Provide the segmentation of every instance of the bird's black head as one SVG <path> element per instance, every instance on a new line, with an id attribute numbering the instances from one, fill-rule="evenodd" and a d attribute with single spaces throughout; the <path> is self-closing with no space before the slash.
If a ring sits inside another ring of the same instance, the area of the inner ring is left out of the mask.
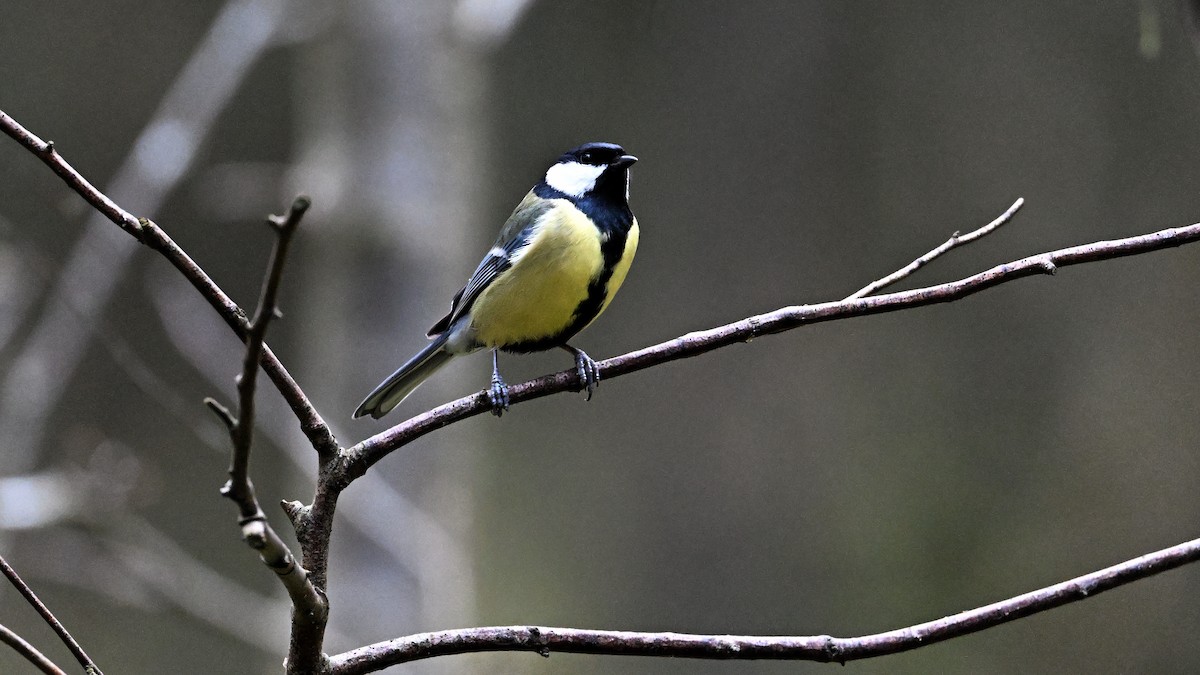
<path id="1" fill-rule="evenodd" d="M 637 158 L 627 154 L 623 147 L 615 144 L 602 142 L 593 142 L 579 146 L 568 151 L 559 158 L 559 163 L 570 162 L 577 162 L 581 164 L 596 166 L 607 166 L 617 164 L 627 167 L 638 160 Z"/>
<path id="2" fill-rule="evenodd" d="M 562 196 L 574 200 L 587 198 L 625 202 L 628 196 L 629 167 L 638 160 L 619 145 L 601 142 L 583 144 L 566 152 L 547 171 L 542 184 Z"/>

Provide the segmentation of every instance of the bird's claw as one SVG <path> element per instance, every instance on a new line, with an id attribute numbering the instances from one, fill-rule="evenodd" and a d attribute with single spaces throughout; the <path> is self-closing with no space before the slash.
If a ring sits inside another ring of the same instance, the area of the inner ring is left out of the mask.
<path id="1" fill-rule="evenodd" d="M 575 357 L 577 374 L 587 393 L 586 400 L 590 401 L 600 381 L 600 374 L 598 364 L 585 353 L 581 350 L 575 349 Z"/>
<path id="2" fill-rule="evenodd" d="M 508 386 L 497 374 L 492 377 L 490 386 L 487 392 L 492 414 L 499 417 L 509 409 L 510 401 Z"/>

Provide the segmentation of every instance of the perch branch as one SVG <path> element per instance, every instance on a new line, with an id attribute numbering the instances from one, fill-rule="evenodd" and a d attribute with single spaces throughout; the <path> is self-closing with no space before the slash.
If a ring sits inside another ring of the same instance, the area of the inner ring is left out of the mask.
<path id="1" fill-rule="evenodd" d="M 177 268 L 241 338 L 245 339 L 250 326 L 244 311 L 156 224 L 145 218 L 136 218 L 97 189 L 72 167 L 51 143 L 46 142 L 30 132 L 4 112 L 0 110 L 0 129 L 43 161 L 87 202 L 139 242 L 158 252 Z M 261 361 L 264 370 L 288 403 L 299 421 L 302 431 L 321 455 L 331 456 L 337 452 L 337 443 L 326 423 L 270 348 L 264 345 Z"/>
<path id="2" fill-rule="evenodd" d="M 1033 275 L 1052 274 L 1063 267 L 1139 254 L 1179 246 L 1200 239 L 1200 223 L 1127 238 L 1091 243 L 1038 254 L 1004 264 L 956 281 L 900 292 L 811 305 L 786 307 L 707 330 L 695 332 L 658 344 L 598 362 L 604 378 L 608 380 L 675 360 L 693 357 L 720 348 L 815 323 L 883 313 L 957 300 L 997 285 Z M 340 483 L 348 484 L 389 453 L 431 432 L 458 421 L 490 410 L 486 392 L 478 392 L 420 414 L 346 449 Z M 571 369 L 543 376 L 509 387 L 510 403 L 514 404 L 566 391 L 580 391 L 581 385 L 575 370 Z"/>
<path id="3" fill-rule="evenodd" d="M 48 675 L 67 675 L 64 671 L 38 650 L 20 636 L 5 626 L 0 625 L 0 641 L 8 645 L 21 656 L 31 663 L 42 672 Z"/>
<path id="4" fill-rule="evenodd" d="M 62 624 L 2 556 L 0 556 L 0 570 L 27 601 L 59 637 L 83 667 L 88 675 L 103 675 L 101 671 L 78 643 Z"/>
<path id="5" fill-rule="evenodd" d="M 393 665 L 436 656 L 489 651 L 532 651 L 548 657 L 552 652 L 673 657 L 732 660 L 802 660 L 841 663 L 902 652 L 979 631 L 1080 600 L 1200 559 L 1200 538 L 1063 582 L 944 618 L 886 632 L 851 638 L 840 638 L 824 635 L 799 637 L 711 635 L 588 630 L 527 626 L 485 627 L 418 634 L 378 643 L 330 657 L 332 675 L 358 675 L 377 671 Z"/>
<path id="6" fill-rule="evenodd" d="M 844 300 L 852 300 L 872 295 L 885 288 L 894 284 L 912 274 L 938 257 L 957 247 L 962 246 L 989 234 L 1011 220 L 1016 213 L 1024 205 L 1024 198 L 1018 198 L 1005 212 L 991 222 L 965 235 L 955 232 L 947 241 L 895 272 L 870 283 L 849 296 Z"/>
<path id="7" fill-rule="evenodd" d="M 252 548 L 258 551 L 262 562 L 277 574 L 288 593 L 293 607 L 289 663 L 305 671 L 316 670 L 328 614 L 328 603 L 323 591 L 316 586 L 309 572 L 297 562 L 291 551 L 270 525 L 259 504 L 249 473 L 249 466 L 254 424 L 254 397 L 258 370 L 265 345 L 264 341 L 269 322 L 276 315 L 278 291 L 287 254 L 293 235 L 311 202 L 306 196 L 296 197 L 286 216 L 271 216 L 267 221 L 277 230 L 276 242 L 264 280 L 258 307 L 245 335 L 246 347 L 242 370 L 237 382 L 238 398 L 238 414 L 235 418 L 230 411 L 212 399 L 205 402 L 228 427 L 233 447 L 228 481 L 220 492 L 238 505 L 243 539 Z"/>

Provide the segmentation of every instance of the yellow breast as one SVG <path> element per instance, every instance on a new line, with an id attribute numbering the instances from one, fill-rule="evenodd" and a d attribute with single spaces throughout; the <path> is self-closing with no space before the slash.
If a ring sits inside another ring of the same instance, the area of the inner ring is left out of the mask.
<path id="1" fill-rule="evenodd" d="M 562 205 L 546 214 L 526 247 L 516 257 L 511 268 L 503 273 L 479 295 L 471 311 L 472 323 L 477 341 L 489 349 L 550 338 L 570 327 L 576 308 L 587 298 L 589 283 L 598 276 L 603 265 L 599 232 L 585 216 L 564 200 Z M 621 273 L 622 280 L 628 267 L 627 263 Z"/>

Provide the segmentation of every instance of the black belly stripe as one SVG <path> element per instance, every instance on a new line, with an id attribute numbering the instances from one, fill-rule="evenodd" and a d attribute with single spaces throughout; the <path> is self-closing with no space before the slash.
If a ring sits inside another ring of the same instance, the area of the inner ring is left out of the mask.
<path id="1" fill-rule="evenodd" d="M 603 267 L 599 275 L 591 281 L 588 287 L 588 295 L 575 309 L 572 320 L 567 329 L 554 336 L 502 347 L 502 351 L 520 353 L 548 350 L 565 344 L 596 317 L 607 295 L 607 286 L 615 267 L 622 257 L 626 246 L 627 229 L 611 232 L 608 240 L 601 243 L 601 252 L 603 259 Z"/>
<path id="2" fill-rule="evenodd" d="M 601 244 L 601 251 L 604 261 L 604 265 L 599 276 L 589 284 L 588 297 L 576 308 L 569 336 L 564 341 L 575 335 L 596 317 L 607 296 L 607 287 L 616 266 L 620 261 L 626 248 L 628 230 L 622 230 L 615 232 L 610 232 L 609 238 Z"/>
<path id="3" fill-rule="evenodd" d="M 573 199 L 541 182 L 534 189 L 535 194 L 546 199 L 557 198 L 569 200 L 593 222 L 600 231 L 608 234 L 600 246 L 603 264 L 600 274 L 589 283 L 586 297 L 575 309 L 571 322 L 565 330 L 556 335 L 501 347 L 502 351 L 522 353 L 546 350 L 563 345 L 597 317 L 607 295 L 607 287 L 616 266 L 624 255 L 628 234 L 634 222 L 634 217 L 625 200 L 623 183 L 617 187 L 619 195 L 615 196 L 606 193 L 590 194 L 582 198 Z"/>

